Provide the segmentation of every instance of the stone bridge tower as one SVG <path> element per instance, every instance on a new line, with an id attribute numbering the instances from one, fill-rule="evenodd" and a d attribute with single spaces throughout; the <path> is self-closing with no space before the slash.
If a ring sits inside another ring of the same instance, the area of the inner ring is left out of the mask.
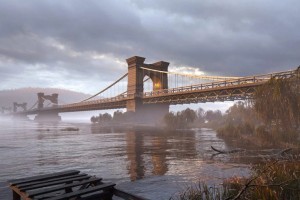
<path id="1" fill-rule="evenodd" d="M 126 107 L 128 112 L 135 112 L 136 121 L 140 123 L 152 123 L 150 124 L 156 123 L 156 124 L 160 123 L 166 113 L 167 114 L 169 111 L 169 104 L 143 104 L 142 100 L 144 89 L 144 77 L 147 76 L 152 80 L 153 84 L 153 91 L 158 90 L 164 89 L 168 89 L 168 77 L 166 73 L 156 72 L 142 69 L 141 67 L 143 67 L 155 70 L 164 71 L 168 72 L 168 67 L 169 63 L 162 61 L 156 62 L 152 64 L 144 64 L 145 58 L 137 56 L 126 59 L 128 66 L 128 96 L 133 99 L 128 100 Z"/>
<path id="2" fill-rule="evenodd" d="M 55 93 L 51 95 L 45 95 L 44 93 L 40 92 L 38 94 L 37 92 L 38 102 L 38 110 L 43 110 L 44 108 L 44 104 L 45 100 L 48 100 L 53 104 L 52 107 L 53 108 L 58 106 L 58 95 L 59 94 Z M 58 111 L 56 110 L 50 110 L 47 112 L 37 112 L 39 113 L 35 116 L 35 120 L 40 121 L 61 121 L 61 117 L 58 115 Z"/>

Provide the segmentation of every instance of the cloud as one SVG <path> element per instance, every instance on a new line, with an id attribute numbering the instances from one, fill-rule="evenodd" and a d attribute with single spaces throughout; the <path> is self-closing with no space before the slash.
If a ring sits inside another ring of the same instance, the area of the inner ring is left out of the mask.
<path id="1" fill-rule="evenodd" d="M 116 0 L 103 1 L 91 0 L 82 1 L 78 0 L 46 0 L 42 1 L 34 0 L 21 1 L 17 0 L 1 1 L 0 12 L 0 89 L 26 86 L 55 87 L 61 87 L 93 93 L 115 80 L 127 71 L 125 59 L 134 55 L 139 55 L 147 58 L 146 63 L 162 60 L 168 61 L 172 69 L 196 69 L 201 72 L 211 75 L 242 76 L 285 70 L 297 67 L 300 62 L 300 39 L 298 35 L 299 31 L 300 17 L 298 10 L 300 2 L 295 0 L 291 0 L 276 2 L 269 0 L 254 0 L 228 1 L 206 0 L 202 1 L 192 0 L 182 1 L 152 0 L 125 0 L 121 2 Z"/>

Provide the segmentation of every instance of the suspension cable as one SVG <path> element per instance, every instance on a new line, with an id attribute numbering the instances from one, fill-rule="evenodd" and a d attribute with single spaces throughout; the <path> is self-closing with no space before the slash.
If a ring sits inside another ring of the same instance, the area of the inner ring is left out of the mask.
<path id="1" fill-rule="evenodd" d="M 93 98 L 99 95 L 107 90 L 116 84 L 128 75 L 128 73 L 124 74 L 123 76 L 113 83 L 99 92 L 95 94 L 88 98 L 81 101 L 79 102 L 84 102 Z"/>
<path id="2" fill-rule="evenodd" d="M 125 94 L 129 91 L 127 90 L 118 95 L 116 96 L 120 96 Z M 144 83 L 150 79 L 150 77 L 149 77 L 143 81 Z"/>
<path id="3" fill-rule="evenodd" d="M 37 100 L 34 104 L 29 110 L 31 110 L 37 105 L 38 101 Z"/>

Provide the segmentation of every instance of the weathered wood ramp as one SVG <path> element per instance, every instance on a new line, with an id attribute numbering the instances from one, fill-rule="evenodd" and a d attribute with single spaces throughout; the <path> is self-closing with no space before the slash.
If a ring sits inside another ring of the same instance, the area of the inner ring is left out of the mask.
<path id="1" fill-rule="evenodd" d="M 102 182 L 102 178 L 97 178 L 97 177 L 88 175 L 76 170 L 70 170 L 61 172 L 49 174 L 18 179 L 8 181 L 13 193 L 13 200 L 21 200 L 19 199 L 28 200 L 80 200 L 109 200 L 116 196 L 126 200 L 146 200 L 145 198 L 139 197 L 121 190 L 115 188 L 115 183 L 106 183 Z"/>

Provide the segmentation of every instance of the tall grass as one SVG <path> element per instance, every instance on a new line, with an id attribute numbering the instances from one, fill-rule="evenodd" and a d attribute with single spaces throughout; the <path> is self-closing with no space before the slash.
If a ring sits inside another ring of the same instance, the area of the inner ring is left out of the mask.
<path id="1" fill-rule="evenodd" d="M 232 194 L 231 190 L 225 184 L 223 187 L 213 186 L 209 186 L 203 182 L 199 182 L 199 183 L 194 185 L 188 186 L 185 190 L 174 196 L 169 199 L 172 200 L 221 200 L 228 196 Z"/>
<path id="2" fill-rule="evenodd" d="M 300 159 L 296 155 L 291 158 L 282 160 L 271 160 L 263 164 L 252 166 L 252 175 L 248 178 L 242 178 L 234 177 L 224 180 L 223 184 L 218 186 L 209 186 L 202 182 L 188 187 L 180 193 L 170 198 L 172 200 L 227 200 L 244 199 L 255 200 L 259 199 L 268 200 L 270 199 L 275 200 L 282 200 L 280 199 L 289 200 L 300 199 Z"/>

